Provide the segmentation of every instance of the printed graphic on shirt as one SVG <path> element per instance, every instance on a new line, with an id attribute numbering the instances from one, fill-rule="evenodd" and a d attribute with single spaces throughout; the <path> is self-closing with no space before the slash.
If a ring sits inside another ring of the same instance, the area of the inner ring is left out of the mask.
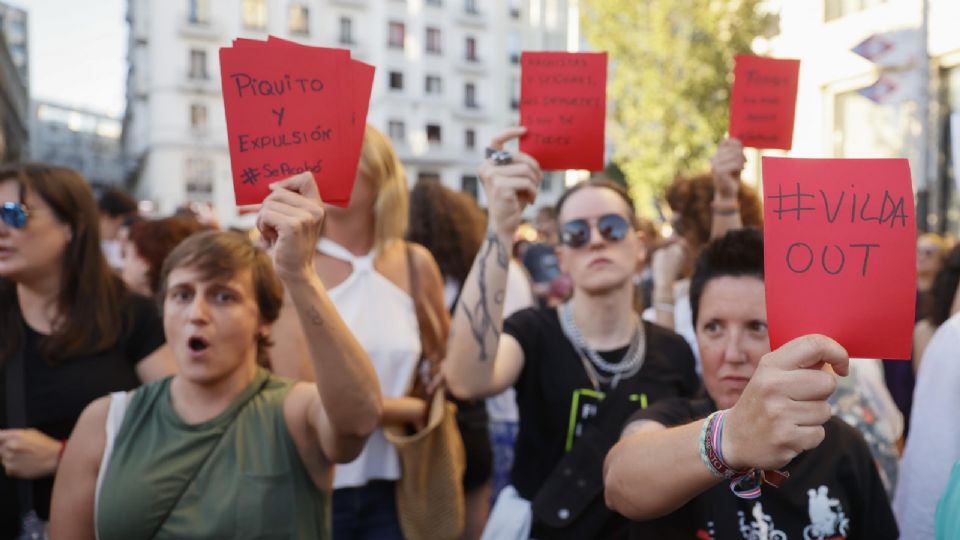
<path id="1" fill-rule="evenodd" d="M 592 418 L 596 417 L 600 405 L 606 394 L 592 389 L 577 389 L 572 394 L 569 424 L 565 447 L 566 452 L 570 451 L 576 439 L 580 437 Z M 648 396 L 644 393 L 639 394 L 630 394 L 629 399 L 633 402 L 638 402 L 641 409 L 646 409 L 648 405 Z"/>
<path id="2" fill-rule="evenodd" d="M 822 485 L 817 488 L 807 490 L 809 524 L 803 528 L 803 540 L 842 540 L 848 537 L 849 521 L 839 500 L 829 496 L 828 486 Z M 784 531 L 777 528 L 773 518 L 764 512 L 762 503 L 758 501 L 753 506 L 749 516 L 743 511 L 737 512 L 739 530 L 743 540 L 787 540 L 788 536 Z M 696 535 L 697 540 L 717 540 L 714 521 L 708 521 L 706 527 L 697 530 Z"/>
<path id="3" fill-rule="evenodd" d="M 743 511 L 738 511 L 739 527 L 742 537 L 746 540 L 787 540 L 787 535 L 782 531 L 777 529 L 771 516 L 764 514 L 761 502 L 757 502 L 753 507 L 751 514 L 752 521 L 748 523 L 745 515 Z"/>
<path id="4" fill-rule="evenodd" d="M 846 538 L 850 520 L 846 517 L 839 499 L 829 498 L 827 486 L 822 485 L 815 489 L 807 490 L 808 498 L 808 509 L 810 524 L 803 529 L 804 540 L 826 540 L 840 538 Z"/>

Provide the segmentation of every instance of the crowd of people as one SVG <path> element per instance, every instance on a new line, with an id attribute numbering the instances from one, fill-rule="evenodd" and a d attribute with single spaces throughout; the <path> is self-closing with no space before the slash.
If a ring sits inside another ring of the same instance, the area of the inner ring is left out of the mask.
<path id="1" fill-rule="evenodd" d="M 0 464 L 0 537 L 23 539 L 249 538 L 416 539 L 683 538 L 713 539 L 960 538 L 960 431 L 951 420 L 960 414 L 960 247 L 933 233 L 917 240 L 917 311 L 912 362 L 851 358 L 828 336 L 807 334 L 773 350 L 767 335 L 761 201 L 741 180 L 745 151 L 737 139 L 719 140 L 709 173 L 676 180 L 666 192 L 672 235 L 640 217 L 627 189 L 600 176 L 569 187 L 552 207 L 536 201 L 543 173 L 535 158 L 512 149 L 525 128 L 511 128 L 494 137 L 479 172 L 488 207 L 430 180 L 410 187 L 388 137 L 368 126 L 348 207 L 325 205 L 309 172 L 273 184 L 251 231 L 221 231 L 216 222 L 186 210 L 169 217 L 143 217 L 131 197 L 111 189 L 96 197 L 84 178 L 70 169 L 37 163 L 0 166 Z M 536 243 L 520 233 L 535 214 Z"/>

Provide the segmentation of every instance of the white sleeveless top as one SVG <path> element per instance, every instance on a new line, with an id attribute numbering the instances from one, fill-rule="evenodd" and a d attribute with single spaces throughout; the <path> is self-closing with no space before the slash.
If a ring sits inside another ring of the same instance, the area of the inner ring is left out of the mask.
<path id="1" fill-rule="evenodd" d="M 374 269 L 375 249 L 364 256 L 355 256 L 343 247 L 325 238 L 319 241 L 317 248 L 321 253 L 351 263 L 353 270 L 349 277 L 337 286 L 328 290 L 328 295 L 336 306 L 340 315 L 369 356 L 376 371 L 384 397 L 402 397 L 406 392 L 421 354 L 421 345 L 414 303 L 410 295 Z M 396 451 L 384 436 L 381 428 L 370 436 L 363 451 L 353 462 L 336 466 L 334 488 L 362 487 L 371 480 L 396 480 L 400 478 L 400 466 Z"/>

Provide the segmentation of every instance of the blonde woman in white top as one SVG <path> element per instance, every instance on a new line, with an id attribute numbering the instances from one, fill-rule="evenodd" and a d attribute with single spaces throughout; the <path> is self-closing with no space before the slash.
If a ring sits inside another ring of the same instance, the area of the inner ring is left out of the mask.
<path id="1" fill-rule="evenodd" d="M 359 166 L 350 204 L 346 209 L 328 206 L 324 231 L 315 256 L 317 272 L 341 316 L 369 355 L 376 369 L 384 399 L 382 424 L 421 424 L 426 418 L 426 403 L 422 400 L 404 396 L 422 352 L 414 302 L 411 296 L 409 268 L 416 272 L 423 304 L 430 304 L 434 312 L 440 316 L 444 336 L 449 325 L 443 295 L 443 282 L 435 261 L 426 249 L 403 240 L 408 221 L 408 188 L 403 169 L 388 139 L 373 127 L 367 126 Z M 397 452 L 384 437 L 382 428 L 371 436 L 363 452 L 355 461 L 337 467 L 334 483 L 333 514 L 334 539 L 402 539 L 397 517 L 394 493 L 395 483 L 401 476 Z M 295 311 L 283 312 L 274 330 L 273 370 L 283 375 L 310 380 L 324 375 L 312 373 Z M 413 263 L 408 267 L 408 253 Z"/>

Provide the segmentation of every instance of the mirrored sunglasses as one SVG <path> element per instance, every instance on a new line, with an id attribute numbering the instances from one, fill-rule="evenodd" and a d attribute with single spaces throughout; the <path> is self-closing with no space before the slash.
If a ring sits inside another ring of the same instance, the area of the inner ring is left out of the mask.
<path id="1" fill-rule="evenodd" d="M 564 223 L 560 229 L 560 240 L 562 244 L 572 248 L 581 248 L 591 241 L 592 229 L 590 222 L 585 219 L 576 219 Z M 631 227 L 626 218 L 618 214 L 606 214 L 597 219 L 597 229 L 603 239 L 609 242 L 619 242 L 625 238 Z"/>
<path id="2" fill-rule="evenodd" d="M 5 202 L 0 207 L 0 219 L 9 226 L 18 229 L 25 228 L 29 214 L 26 208 L 22 203 L 10 202 Z"/>

